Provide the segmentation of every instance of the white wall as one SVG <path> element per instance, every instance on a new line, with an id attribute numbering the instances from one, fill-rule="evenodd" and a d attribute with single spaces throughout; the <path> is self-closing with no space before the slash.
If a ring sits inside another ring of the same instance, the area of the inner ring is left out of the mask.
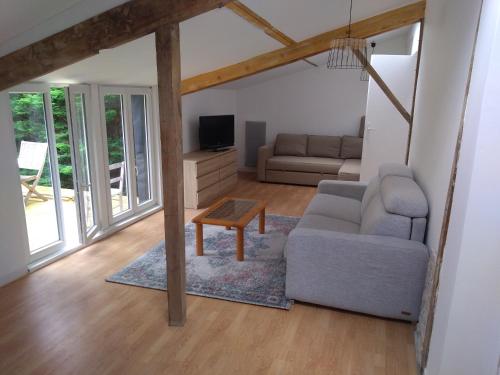
<path id="1" fill-rule="evenodd" d="M 0 93 L 0 148 L 1 152 L 0 163 L 0 256 L 0 286 L 5 284 L 13 280 L 27 272 L 27 268 L 29 249 L 22 194 L 20 186 L 17 164 L 17 153 L 14 141 L 14 132 L 10 118 L 10 113 L 8 95 L 4 93 Z"/>
<path id="2" fill-rule="evenodd" d="M 464 128 L 464 135 L 447 246 L 443 265 L 429 359 L 426 374 L 486 374 L 497 374 L 500 354 L 500 272 L 500 231 L 500 176 L 492 171 L 498 170 L 500 131 L 498 124 L 498 99 L 500 95 L 500 4 L 495 0 L 485 0 L 483 9 L 470 91 Z"/>
<path id="3" fill-rule="evenodd" d="M 437 249 L 454 150 L 462 111 L 466 84 L 480 0 L 457 0 L 453 1 L 431 0 L 427 3 L 423 47 L 417 95 L 415 121 L 411 147 L 410 163 L 430 202 L 431 209 L 428 230 L 428 244 L 433 250 Z"/>
<path id="4" fill-rule="evenodd" d="M 377 42 L 375 49 L 374 54 L 383 55 L 398 55 L 409 54 L 410 50 L 409 40 L 409 36 L 412 33 L 408 33 L 408 35 L 402 35 L 392 38 L 384 40 Z M 371 47 L 368 48 L 371 50 Z"/>
<path id="5" fill-rule="evenodd" d="M 457 136 L 460 124 L 476 26 L 481 0 L 430 0 L 427 2 L 422 55 L 416 102 L 414 130 L 411 146 L 410 165 L 415 172 L 416 178 L 426 193 L 430 206 L 430 214 L 426 241 L 434 255 L 437 251 Z M 428 300 L 428 288 L 423 303 L 423 308 L 417 332 L 417 350 L 421 351 L 421 341 L 427 319 Z M 457 263 L 459 240 L 450 238 L 446 250 L 446 262 Z M 442 274 L 440 281 L 442 290 L 446 290 L 443 285 L 453 285 L 455 281 L 453 275 Z M 451 297 L 445 291 L 438 296 L 442 302 Z M 432 283 L 428 276 L 427 287 Z M 459 228 L 460 223 L 455 223 L 455 228 Z M 433 340 L 441 335 L 436 334 Z"/>
<path id="6" fill-rule="evenodd" d="M 183 149 L 184 153 L 199 149 L 198 132 L 199 116 L 210 115 L 217 115 L 232 114 L 236 115 L 237 111 L 236 100 L 236 92 L 233 90 L 219 89 L 210 89 L 183 96 L 182 101 L 183 142 Z M 238 129 L 234 129 L 236 133 Z M 238 121 L 236 117 L 235 122 Z M 238 136 L 235 134 L 235 138 Z"/>
<path id="7" fill-rule="evenodd" d="M 329 70 L 323 66 L 317 68 L 313 68 L 267 81 L 263 83 L 237 91 L 238 125 L 239 130 L 236 144 L 240 151 L 240 165 L 244 166 L 244 126 L 246 121 L 265 121 L 267 125 L 267 142 L 273 141 L 278 133 L 292 133 L 328 135 L 358 135 L 360 120 L 365 113 L 367 90 L 367 82 L 360 82 L 360 71 L 341 70 Z"/>
<path id="8" fill-rule="evenodd" d="M 360 181 L 367 182 L 377 175 L 380 165 L 390 162 L 397 163 L 405 163 L 409 127 L 408 123 L 390 101 L 374 80 L 370 77 L 366 110 L 366 125 L 363 146 Z M 394 94 L 410 114 L 411 110 L 415 79 L 416 55 L 372 55 L 371 63 Z"/>

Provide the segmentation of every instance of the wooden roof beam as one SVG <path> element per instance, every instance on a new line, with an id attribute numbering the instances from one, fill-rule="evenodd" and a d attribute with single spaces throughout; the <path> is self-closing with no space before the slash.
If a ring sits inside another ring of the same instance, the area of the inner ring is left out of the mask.
<path id="1" fill-rule="evenodd" d="M 227 4 L 231 0 L 131 0 L 123 4 L 21 49 L 0 58 L 0 91 L 15 85 L 28 81 L 69 65 L 98 54 L 100 50 L 111 48 L 144 36 L 153 32 L 164 24 L 177 23 L 203 13 Z"/>
<path id="2" fill-rule="evenodd" d="M 253 57 L 247 60 L 183 80 L 181 88 L 182 94 L 187 94 L 239 79 L 294 62 L 329 50 L 332 39 L 347 36 L 347 26 L 343 26 L 289 46 Z M 368 38 L 418 22 L 425 17 L 425 1 L 420 1 L 415 3 L 374 16 L 352 24 L 352 36 L 358 38 Z"/>
<path id="3" fill-rule="evenodd" d="M 226 7 L 242 18 L 262 31 L 272 38 L 276 40 L 282 44 L 286 46 L 291 46 L 297 44 L 297 42 L 276 28 L 269 22 L 242 3 L 236 0 L 227 4 L 226 3 Z M 317 67 L 316 64 L 304 58 L 304 61 L 313 66 Z"/>

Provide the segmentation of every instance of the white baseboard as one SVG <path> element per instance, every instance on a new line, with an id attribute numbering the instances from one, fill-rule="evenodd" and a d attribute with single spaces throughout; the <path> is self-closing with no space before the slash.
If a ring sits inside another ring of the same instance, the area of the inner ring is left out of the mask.
<path id="1" fill-rule="evenodd" d="M 24 276 L 28 273 L 28 269 L 26 268 L 22 268 L 1 277 L 0 278 L 0 287 L 8 284 Z"/>

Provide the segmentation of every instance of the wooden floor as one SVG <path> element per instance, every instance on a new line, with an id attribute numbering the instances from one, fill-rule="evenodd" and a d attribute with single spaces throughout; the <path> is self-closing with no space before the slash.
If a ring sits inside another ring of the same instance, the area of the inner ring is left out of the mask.
<path id="1" fill-rule="evenodd" d="M 105 277 L 114 273 L 143 253 L 162 238 L 163 213 L 158 213 L 102 241 L 0 289 L 0 374 L 258 374 L 262 373 L 277 374 L 415 374 L 413 326 L 406 323 L 381 319 L 325 308 L 295 303 L 290 312 L 193 296 L 188 296 L 188 321 L 184 328 L 170 328 L 166 322 L 166 296 L 164 292 L 104 282 Z M 234 195 L 269 200 L 268 213 L 300 216 L 315 192 L 314 188 L 256 183 L 250 174 L 241 175 Z M 186 210 L 186 221 L 198 211 Z"/>

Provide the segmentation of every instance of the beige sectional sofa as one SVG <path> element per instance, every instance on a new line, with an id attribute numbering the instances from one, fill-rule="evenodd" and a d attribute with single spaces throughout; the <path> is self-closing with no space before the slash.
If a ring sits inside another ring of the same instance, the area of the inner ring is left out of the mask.
<path id="1" fill-rule="evenodd" d="M 322 180 L 332 180 L 359 181 L 363 140 L 361 137 L 347 136 L 327 136 L 292 134 L 278 134 L 275 142 L 261 147 L 258 156 L 258 180 L 264 182 L 285 183 L 316 186 Z"/>

